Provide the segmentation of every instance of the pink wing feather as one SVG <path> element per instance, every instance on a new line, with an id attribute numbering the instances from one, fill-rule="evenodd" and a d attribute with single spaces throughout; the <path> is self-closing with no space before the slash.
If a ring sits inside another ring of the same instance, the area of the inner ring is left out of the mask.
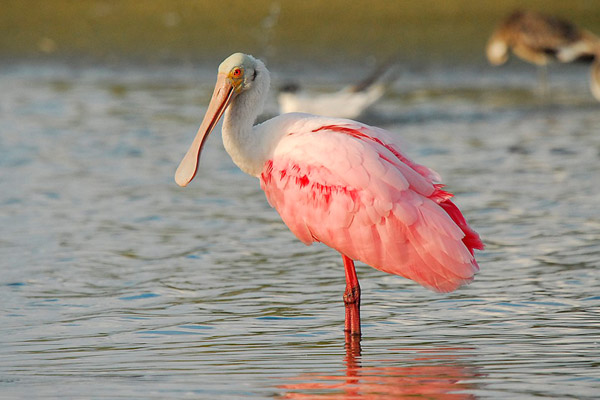
<path id="1" fill-rule="evenodd" d="M 269 202 L 279 213 L 290 230 L 306 245 L 318 240 L 355 260 L 359 260 L 380 270 L 408 278 L 436 291 L 449 292 L 471 281 L 479 268 L 473 256 L 473 249 L 483 249 L 483 244 L 478 236 L 467 224 L 460 211 L 450 200 L 451 194 L 442 190 L 443 185 L 433 183 L 440 178 L 434 171 L 413 162 L 401 153 L 390 134 L 383 130 L 339 119 L 335 124 L 314 126 L 314 122 L 291 130 L 276 146 L 272 159 L 265 164 L 260 180 Z"/>

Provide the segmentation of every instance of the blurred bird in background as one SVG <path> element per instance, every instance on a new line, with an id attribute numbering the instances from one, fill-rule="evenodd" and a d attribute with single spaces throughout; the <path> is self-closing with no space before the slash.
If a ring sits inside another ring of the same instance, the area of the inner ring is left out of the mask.
<path id="1" fill-rule="evenodd" d="M 378 65 L 371 74 L 361 81 L 335 92 L 323 93 L 316 93 L 303 90 L 295 83 L 287 83 L 280 88 L 277 98 L 280 113 L 301 112 L 332 117 L 356 119 L 368 112 L 386 93 L 398 76 L 397 70 L 393 69 L 395 59 L 391 58 L 385 62 Z"/>
<path id="2" fill-rule="evenodd" d="M 510 50 L 520 58 L 540 67 L 540 80 L 542 93 L 547 93 L 547 75 L 546 67 L 550 62 L 555 61 L 566 63 L 578 61 L 593 61 L 590 85 L 594 97 L 600 101 L 600 78 L 598 62 L 600 55 L 600 38 L 587 30 L 578 27 L 569 21 L 558 17 L 535 12 L 518 10 L 512 13 L 499 24 L 487 42 L 486 53 L 489 62 L 494 65 L 503 65 L 508 59 Z"/>

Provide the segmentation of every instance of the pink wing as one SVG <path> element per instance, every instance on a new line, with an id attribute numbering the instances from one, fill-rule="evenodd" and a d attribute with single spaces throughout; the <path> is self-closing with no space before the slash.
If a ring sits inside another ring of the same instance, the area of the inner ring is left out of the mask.
<path id="1" fill-rule="evenodd" d="M 442 186 L 433 183 L 440 178 L 434 171 L 414 163 L 401 153 L 388 132 L 349 121 L 337 120 L 331 125 L 315 125 L 315 121 L 293 130 L 278 143 L 272 158 L 265 164 L 260 180 L 269 202 L 277 210 L 288 227 L 306 245 L 318 240 L 355 260 L 359 260 L 380 270 L 408 278 L 436 291 L 449 292 L 470 281 L 479 268 L 473 256 L 473 248 L 482 249 L 483 245 L 478 235 L 467 224 L 459 210 L 450 200 L 451 194 L 442 190 Z"/>

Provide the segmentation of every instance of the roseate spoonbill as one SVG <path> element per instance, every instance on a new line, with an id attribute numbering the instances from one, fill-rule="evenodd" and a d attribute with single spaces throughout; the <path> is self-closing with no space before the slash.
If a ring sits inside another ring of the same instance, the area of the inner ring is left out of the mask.
<path id="1" fill-rule="evenodd" d="M 345 87 L 338 91 L 331 93 L 310 93 L 301 89 L 297 84 L 291 83 L 285 85 L 281 88 L 277 97 L 280 113 L 303 112 L 331 117 L 348 118 L 358 118 L 366 112 L 382 97 L 396 76 L 388 76 L 383 84 L 381 81 L 385 73 L 392 65 L 394 59 L 390 59 L 376 68 L 369 76 L 359 83 Z"/>
<path id="2" fill-rule="evenodd" d="M 508 59 L 509 49 L 520 58 L 540 67 L 540 79 L 544 93 L 546 90 L 546 67 L 551 61 L 570 62 L 581 60 L 590 61 L 600 57 L 600 38 L 586 30 L 578 28 L 575 24 L 560 18 L 535 12 L 518 10 L 512 13 L 499 24 L 488 41 L 486 48 L 487 58 L 492 65 L 503 65 Z M 593 80 L 589 82 L 591 87 L 599 82 Z"/>
<path id="3" fill-rule="evenodd" d="M 360 335 L 360 289 L 353 260 L 359 260 L 380 270 L 409 278 L 428 288 L 441 292 L 449 292 L 471 281 L 478 268 L 472 249 L 482 249 L 483 245 L 478 235 L 467 224 L 460 211 L 451 201 L 451 194 L 443 190 L 436 172 L 413 162 L 401 151 L 397 140 L 391 133 L 353 121 L 298 113 L 283 114 L 253 127 L 267 96 L 270 82 L 269 72 L 261 61 L 237 52 L 224 60 L 219 66 L 216 86 L 205 116 L 193 142 L 176 171 L 175 180 L 181 186 L 185 186 L 195 177 L 201 151 L 206 139 L 223 114 L 222 136 L 225 149 L 242 171 L 258 178 L 269 202 L 278 212 L 289 229 L 306 245 L 318 240 L 341 253 L 346 274 L 345 305 L 345 330 L 350 337 Z"/>

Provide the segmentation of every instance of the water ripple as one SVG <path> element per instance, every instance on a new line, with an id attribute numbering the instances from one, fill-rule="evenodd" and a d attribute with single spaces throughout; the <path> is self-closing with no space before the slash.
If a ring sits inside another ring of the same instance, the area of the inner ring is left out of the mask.
<path id="1" fill-rule="evenodd" d="M 116 76 L 89 71 L 67 79 L 51 71 L 34 78 L 16 72 L 0 75 L 2 114 L 1 123 L 0 260 L 0 392 L 9 398 L 79 398 L 83 392 L 94 398 L 385 398 L 413 396 L 441 399 L 509 398 L 595 398 L 600 386 L 599 313 L 600 221 L 597 210 L 600 185 L 594 184 L 600 173 L 600 113 L 583 98 L 570 99 L 558 87 L 556 104 L 539 106 L 526 88 L 490 88 L 489 83 L 474 88 L 428 87 L 429 81 L 404 82 L 406 90 L 390 95 L 382 105 L 379 124 L 406 139 L 408 153 L 441 173 L 460 206 L 487 243 L 487 249 L 477 257 L 482 268 L 474 283 L 452 294 L 439 295 L 408 281 L 358 264 L 363 294 L 362 312 L 364 336 L 359 346 L 344 348 L 342 295 L 345 283 L 340 256 L 323 246 L 305 247 L 294 238 L 267 203 L 256 181 L 238 171 L 225 154 L 217 134 L 209 139 L 197 181 L 187 189 L 179 189 L 172 181 L 173 171 L 198 124 L 210 88 L 197 85 L 197 77 L 177 76 L 163 80 L 138 72 Z"/>

